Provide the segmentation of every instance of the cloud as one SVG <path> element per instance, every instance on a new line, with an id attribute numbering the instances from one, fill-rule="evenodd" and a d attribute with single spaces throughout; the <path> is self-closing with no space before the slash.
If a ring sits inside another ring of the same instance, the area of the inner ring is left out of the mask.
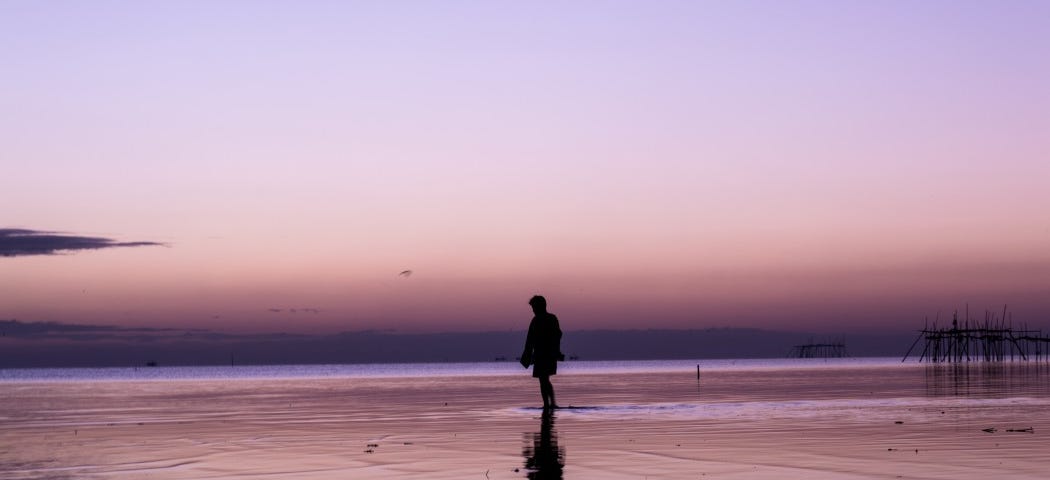
<path id="1" fill-rule="evenodd" d="M 0 320 L 0 336 L 24 339 L 39 339 L 44 338 L 53 339 L 94 340 L 116 338 L 124 339 L 133 338 L 137 339 L 181 335 L 202 330 L 184 330 L 169 328 L 131 327 L 124 327 L 105 325 L 68 324 L 57 322 L 21 322 L 17 320 Z"/>
<path id="2" fill-rule="evenodd" d="M 108 238 L 71 235 L 53 232 L 11 228 L 0 228 L 0 257 L 28 256 L 33 255 L 50 255 L 62 252 L 73 252 L 81 250 L 90 250 L 119 247 L 158 246 L 162 246 L 166 244 L 147 241 L 121 242 Z"/>
<path id="3" fill-rule="evenodd" d="M 0 347 L 13 345 L 1 343 L 6 340 L 25 342 L 71 341 L 84 343 L 97 342 L 139 343 L 162 342 L 244 342 L 248 341 L 267 342 L 280 342 L 314 338 L 314 335 L 281 333 L 227 333 L 195 328 L 184 328 L 131 327 L 110 325 L 84 324 L 75 324 L 56 322 L 24 322 L 14 319 L 0 320 Z M 0 366 L 4 365 L 0 358 Z"/>
<path id="4" fill-rule="evenodd" d="M 300 307 L 298 308 L 290 308 L 286 309 L 278 308 L 268 308 L 267 311 L 274 313 L 281 313 L 286 311 L 293 314 L 298 313 L 306 313 L 317 314 L 321 313 L 321 310 L 316 308 L 306 308 Z"/>

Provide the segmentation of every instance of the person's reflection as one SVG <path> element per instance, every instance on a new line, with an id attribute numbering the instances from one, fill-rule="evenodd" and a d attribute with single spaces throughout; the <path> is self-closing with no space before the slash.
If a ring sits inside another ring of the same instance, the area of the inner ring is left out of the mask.
<path id="1" fill-rule="evenodd" d="M 565 453 L 564 448 L 558 446 L 556 430 L 554 428 L 554 413 L 546 410 L 541 418 L 541 432 L 525 434 L 525 442 L 523 450 L 524 464 L 529 479 L 536 480 L 563 479 L 563 473 Z"/>

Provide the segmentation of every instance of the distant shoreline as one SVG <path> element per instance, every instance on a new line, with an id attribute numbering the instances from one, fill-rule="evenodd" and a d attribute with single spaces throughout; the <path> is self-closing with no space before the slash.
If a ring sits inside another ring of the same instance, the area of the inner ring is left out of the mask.
<path id="1" fill-rule="evenodd" d="M 511 361 L 520 354 L 526 333 L 521 331 L 441 333 L 352 332 L 322 335 L 269 334 L 229 334 L 207 331 L 187 332 L 167 330 L 144 331 L 61 329 L 50 323 L 47 330 L 9 333 L 0 340 L 4 353 L 0 361 L 0 368 L 57 367 L 120 367 L 145 366 L 151 361 L 161 366 L 416 363 L 486 362 L 501 358 Z M 644 330 L 566 330 L 562 345 L 563 352 L 582 360 L 639 360 L 782 358 L 789 356 L 795 345 L 832 338 L 844 343 L 849 357 L 887 357 L 902 356 L 915 337 L 915 333 L 906 331 L 883 334 L 829 334 L 802 332 L 783 332 L 744 328 L 712 328 L 685 330 L 656 329 Z"/>

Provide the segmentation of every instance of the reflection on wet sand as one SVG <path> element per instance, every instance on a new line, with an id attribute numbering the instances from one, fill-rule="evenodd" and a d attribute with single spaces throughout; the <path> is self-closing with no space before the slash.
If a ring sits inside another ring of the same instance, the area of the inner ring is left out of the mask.
<path id="1" fill-rule="evenodd" d="M 541 417 L 541 432 L 525 433 L 523 452 L 524 464 L 527 474 L 527 478 L 534 480 L 562 480 L 565 457 L 564 447 L 559 447 L 557 439 L 557 433 L 554 427 L 555 416 L 553 412 L 545 411 Z"/>
<path id="2" fill-rule="evenodd" d="M 1014 396 L 1044 396 L 1050 393 L 1050 364 L 1042 362 L 973 362 L 969 363 L 938 364 L 926 367 L 925 375 L 927 396 L 949 396 L 983 398 L 1002 398 Z"/>
<path id="3" fill-rule="evenodd" d="M 237 378 L 180 380 L 62 381 L 0 382 L 0 479 L 113 478 L 168 480 L 279 478 L 283 480 L 356 479 L 452 480 L 545 478 L 694 480 L 704 478 L 809 480 L 907 478 L 940 479 L 1046 479 L 1046 447 L 1050 442 L 1050 394 L 1047 376 L 1029 377 L 1028 392 L 988 398 L 970 376 L 954 377 L 951 370 L 932 370 L 928 379 L 925 365 L 905 365 L 893 358 L 883 366 L 737 369 L 702 372 L 703 397 L 697 398 L 695 368 L 668 372 L 616 372 L 566 376 L 558 392 L 580 407 L 557 409 L 556 418 L 542 419 L 538 408 L 517 408 L 534 402 L 534 379 L 520 375 L 347 378 Z M 1014 388 L 1001 377 L 984 377 L 999 392 Z M 952 392 L 956 382 L 969 396 L 926 396 L 926 392 Z M 571 445 L 572 465 L 565 458 Z"/>

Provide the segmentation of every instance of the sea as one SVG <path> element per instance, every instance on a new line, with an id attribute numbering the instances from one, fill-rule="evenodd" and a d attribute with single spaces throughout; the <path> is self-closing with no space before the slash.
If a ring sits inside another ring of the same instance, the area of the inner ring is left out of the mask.
<path id="1" fill-rule="evenodd" d="M 96 368 L 0 368 L 0 382 L 73 381 L 105 381 L 247 379 L 370 378 L 404 377 L 520 375 L 524 368 L 515 361 L 491 361 L 486 362 L 436 363 L 385 363 L 351 364 L 171 366 L 100 367 Z M 881 357 L 844 358 L 808 358 L 716 359 L 569 361 L 559 363 L 559 375 L 694 371 L 705 372 L 854 368 L 907 368 L 916 366 L 915 362 L 902 362 L 899 358 Z"/>
<path id="2" fill-rule="evenodd" d="M 41 480 L 93 478 L 216 479 L 267 478 L 516 479 L 665 478 L 798 479 L 967 478 L 1044 479 L 1050 435 L 1050 362 L 927 364 L 891 358 L 564 361 L 553 380 L 561 408 L 549 414 L 541 410 L 537 381 L 517 362 L 322 365 L 198 366 L 0 369 L 0 478 Z"/>

